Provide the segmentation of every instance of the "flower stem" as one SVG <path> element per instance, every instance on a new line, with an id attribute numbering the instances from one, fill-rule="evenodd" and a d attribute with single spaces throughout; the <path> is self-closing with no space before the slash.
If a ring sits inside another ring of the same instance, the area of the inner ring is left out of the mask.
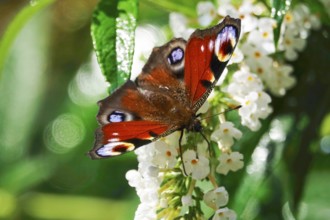
<path id="1" fill-rule="evenodd" d="M 218 188 L 218 185 L 215 178 L 212 174 L 209 174 L 208 177 L 214 188 Z"/>

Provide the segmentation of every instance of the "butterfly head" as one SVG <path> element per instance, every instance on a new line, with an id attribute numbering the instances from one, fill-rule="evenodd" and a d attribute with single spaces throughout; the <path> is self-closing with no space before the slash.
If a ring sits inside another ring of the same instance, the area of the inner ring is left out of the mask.
<path id="1" fill-rule="evenodd" d="M 196 132 L 200 132 L 202 129 L 203 128 L 200 121 L 197 117 L 196 115 L 195 118 L 194 116 L 188 125 L 187 125 L 186 129 L 189 131 Z"/>

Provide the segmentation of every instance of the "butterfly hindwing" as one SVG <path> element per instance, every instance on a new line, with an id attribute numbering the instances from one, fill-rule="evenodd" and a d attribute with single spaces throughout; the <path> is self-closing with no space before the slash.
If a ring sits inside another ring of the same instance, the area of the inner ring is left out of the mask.
<path id="1" fill-rule="evenodd" d="M 96 138 L 94 148 L 89 153 L 90 157 L 94 159 L 115 156 L 131 151 L 154 140 L 156 138 L 169 129 L 169 125 L 162 123 L 159 121 L 150 120 L 150 115 L 152 115 L 159 110 L 154 106 L 139 92 L 138 88 L 134 82 L 129 80 L 121 87 L 110 96 L 98 102 L 100 108 L 97 119 L 101 127 L 96 130 Z M 145 111 L 138 111 L 142 109 Z"/>
<path id="2" fill-rule="evenodd" d="M 168 126 L 157 122 L 149 121 L 129 121 L 125 122 L 121 122 L 111 123 L 104 126 L 96 130 L 96 139 L 94 147 L 89 153 L 90 157 L 94 159 L 115 156 L 134 150 L 138 147 L 145 145 L 151 142 L 156 138 L 157 138 L 168 129 Z"/>
<path id="3" fill-rule="evenodd" d="M 220 77 L 230 58 L 237 44 L 240 33 L 240 20 L 231 18 L 227 16 L 221 23 L 211 28 L 204 30 L 197 30 L 193 33 L 188 41 L 186 49 L 185 69 L 184 74 L 184 80 L 194 109 L 196 112 L 205 101 L 217 81 Z"/>

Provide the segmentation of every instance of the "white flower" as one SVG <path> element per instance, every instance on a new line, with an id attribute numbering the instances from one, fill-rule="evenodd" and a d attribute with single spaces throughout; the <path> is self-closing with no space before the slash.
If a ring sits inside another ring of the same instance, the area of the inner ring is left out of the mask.
<path id="1" fill-rule="evenodd" d="M 302 4 L 297 4 L 292 11 L 287 12 L 287 13 L 284 18 L 284 24 L 285 32 L 289 31 L 293 33 L 295 35 L 299 35 L 302 39 L 306 39 L 309 35 L 310 29 L 319 29 L 321 25 L 320 21 L 316 16 L 311 14 L 309 9 L 306 5 Z"/>
<path id="2" fill-rule="evenodd" d="M 228 193 L 224 187 L 218 187 L 218 188 L 211 190 L 204 194 L 203 199 L 206 205 L 207 205 L 213 209 L 216 210 L 223 206 L 224 206 L 228 203 L 229 197 Z"/>
<path id="3" fill-rule="evenodd" d="M 199 24 L 203 26 L 207 26 L 211 24 L 211 22 L 215 19 L 216 15 L 216 10 L 214 5 L 212 4 L 214 3 L 204 1 L 197 3 L 197 11 Z"/>
<path id="4" fill-rule="evenodd" d="M 239 115 L 241 116 L 242 122 L 243 125 L 248 127 L 253 131 L 257 131 L 260 127 L 261 125 L 259 119 L 260 118 L 264 119 L 265 118 L 272 112 L 272 109 L 267 105 L 270 103 L 271 99 L 269 95 L 262 91 L 258 92 L 251 92 L 246 96 L 241 104 L 242 106 L 239 110 Z"/>
<path id="5" fill-rule="evenodd" d="M 256 94 L 258 94 L 258 99 L 256 101 L 257 107 L 258 105 L 258 110 L 256 114 L 257 114 L 259 118 L 265 119 L 272 111 L 272 108 L 269 107 L 269 103 L 271 102 L 271 98 L 266 92 L 260 91 Z"/>
<path id="6" fill-rule="evenodd" d="M 183 37 L 184 39 L 188 39 L 194 30 L 194 29 L 188 27 L 187 25 L 188 21 L 186 17 L 183 15 L 179 13 L 173 13 L 175 12 L 169 14 L 169 24 L 172 31 L 174 35 L 174 37 Z"/>
<path id="7" fill-rule="evenodd" d="M 192 196 L 188 194 L 189 195 L 185 195 L 181 197 L 181 201 L 183 206 L 193 206 L 193 203 Z"/>
<path id="8" fill-rule="evenodd" d="M 131 187 L 135 187 L 137 194 L 139 197 L 141 202 L 135 214 L 135 220 L 153 219 L 157 218 L 156 217 L 157 206 L 159 203 L 159 197 L 158 192 L 160 184 L 162 179 L 158 176 L 158 168 L 154 167 L 152 163 L 153 156 L 155 153 L 155 148 L 154 144 L 150 144 L 136 150 L 135 152 L 139 161 L 138 170 L 131 170 L 127 172 L 126 177 Z"/>
<path id="9" fill-rule="evenodd" d="M 213 220 L 236 220 L 237 216 L 235 212 L 233 210 L 226 208 L 220 208 L 222 209 L 218 209 L 212 219 Z"/>
<path id="10" fill-rule="evenodd" d="M 242 120 L 242 124 L 248 127 L 252 130 L 255 131 L 259 129 L 261 125 L 259 121 L 260 118 L 264 119 L 266 117 L 271 113 L 272 109 L 268 106 L 271 101 L 270 96 L 263 91 L 263 85 L 260 79 L 254 74 L 250 73 L 245 70 L 238 71 L 232 76 L 232 81 L 224 91 L 228 93 L 233 99 L 243 106 L 238 110 L 240 116 Z"/>
<path id="11" fill-rule="evenodd" d="M 220 124 L 219 129 L 216 130 L 212 133 L 211 138 L 212 140 L 220 142 L 221 146 L 225 148 L 227 148 L 231 147 L 234 143 L 234 138 L 237 140 L 241 138 L 242 136 L 242 132 L 234 127 L 234 124 L 231 122 L 227 121 L 225 122 Z"/>
<path id="12" fill-rule="evenodd" d="M 246 96 L 252 91 L 262 91 L 263 87 L 261 80 L 254 74 L 242 69 L 243 70 L 238 71 L 233 74 L 232 79 L 230 83 L 227 87 L 223 89 L 226 92 L 235 100 L 239 102 L 241 102 L 244 98 Z"/>
<path id="13" fill-rule="evenodd" d="M 272 74 L 268 74 L 268 78 L 265 82 L 273 95 L 280 96 L 281 96 L 285 95 L 287 90 L 294 86 L 296 82 L 296 79 L 291 74 L 293 71 L 293 67 L 289 65 L 283 65 L 277 64 L 277 66 L 273 67 L 272 70 Z"/>
<path id="14" fill-rule="evenodd" d="M 285 58 L 291 61 L 296 60 L 298 57 L 298 51 L 302 51 L 304 48 L 306 44 L 306 40 L 301 38 L 296 34 L 292 31 L 288 30 L 284 33 L 283 37 L 280 42 L 282 43 L 279 46 L 280 49 L 284 50 L 285 54 Z"/>
<path id="15" fill-rule="evenodd" d="M 262 47 L 258 44 L 257 45 L 253 44 L 249 43 L 251 42 L 245 42 L 241 47 L 241 49 L 244 54 L 247 58 L 253 60 L 250 62 L 246 62 L 249 64 L 252 62 L 260 62 L 261 59 L 265 57 L 270 53 L 267 51 Z"/>
<path id="16" fill-rule="evenodd" d="M 178 156 L 178 153 L 176 148 L 172 145 L 170 145 L 163 141 L 159 140 L 160 141 L 155 142 L 155 154 L 151 162 L 161 168 L 167 168 L 171 169 L 172 168 L 176 165 L 177 161 L 176 157 Z"/>
<path id="17" fill-rule="evenodd" d="M 217 11 L 219 15 L 220 15 L 224 17 L 228 15 L 231 17 L 236 17 L 237 19 L 238 15 L 238 10 L 232 5 L 230 1 L 221 1 L 219 0 L 219 6 Z"/>
<path id="18" fill-rule="evenodd" d="M 268 56 L 268 52 L 262 47 L 258 45 L 251 44 L 247 42 L 247 43 L 243 44 L 242 46 L 242 50 L 244 53 L 246 57 L 244 60 L 246 64 L 247 64 L 250 71 L 256 73 L 261 79 L 266 80 L 268 79 L 268 75 L 272 75 L 271 68 L 273 63 L 273 59 Z M 260 89 L 259 87 L 258 90 Z"/>
<path id="19" fill-rule="evenodd" d="M 284 25 L 289 26 L 294 25 L 295 19 L 293 14 L 292 11 L 288 11 L 285 15 L 283 20 L 283 24 L 286 24 Z"/>
<path id="20" fill-rule="evenodd" d="M 132 187 L 136 187 L 141 184 L 140 183 L 140 182 L 142 178 L 141 179 L 141 174 L 136 170 L 131 170 L 127 171 L 127 172 L 125 176 L 128 181 L 128 184 Z"/>
<path id="21" fill-rule="evenodd" d="M 265 82 L 266 82 L 270 80 L 270 76 L 273 74 L 273 70 L 272 68 L 273 64 L 273 60 L 269 57 L 268 56 L 264 56 L 256 60 L 250 59 L 246 59 L 246 61 L 250 68 L 252 73 L 253 72 L 255 73 Z"/>
<path id="22" fill-rule="evenodd" d="M 251 31 L 248 36 L 247 42 L 251 43 L 262 48 L 263 48 L 263 50 L 267 51 L 267 54 L 274 53 L 275 51 L 274 38 L 273 33 L 274 29 L 276 26 L 276 22 L 274 19 L 268 18 L 260 18 L 257 23 L 257 28 Z"/>
<path id="23" fill-rule="evenodd" d="M 183 164 L 184 168 L 187 173 L 187 175 L 190 175 L 191 173 L 192 178 L 195 179 L 200 180 L 206 178 L 210 171 L 209 162 L 209 161 L 205 156 L 201 155 L 199 155 L 197 156 L 196 152 L 192 150 L 187 150 L 183 153 L 182 158 L 183 156 Z"/>
<path id="24" fill-rule="evenodd" d="M 298 56 L 297 52 L 302 51 L 305 47 L 306 43 L 306 39 L 309 35 L 310 29 L 319 29 L 321 25 L 320 20 L 316 16 L 311 14 L 308 7 L 303 4 L 297 4 L 292 11 L 288 12 L 285 16 L 282 28 L 282 32 L 284 32 L 280 37 L 279 45 L 279 49 L 284 51 L 286 59 L 291 61 L 296 60 Z"/>
<path id="25" fill-rule="evenodd" d="M 257 25 L 257 19 L 253 14 L 255 9 L 252 3 L 248 1 L 244 1 L 237 10 L 229 1 L 227 2 L 223 1 L 219 3 L 218 14 L 225 16 L 224 17 L 228 15 L 232 17 L 239 18 L 241 19 L 242 34 L 250 31 L 255 29 Z"/>
<path id="26" fill-rule="evenodd" d="M 153 166 L 149 166 L 148 169 L 149 172 L 148 173 L 149 176 L 152 177 L 157 178 L 159 174 L 159 167 Z"/>
<path id="27" fill-rule="evenodd" d="M 242 61 L 244 57 L 244 56 L 241 50 L 237 47 L 236 47 L 232 55 L 228 64 L 226 65 L 228 66 L 234 63 L 238 63 L 242 62 Z"/>
<path id="28" fill-rule="evenodd" d="M 319 29 L 321 25 L 319 20 L 316 16 L 311 14 L 309 9 L 306 5 L 302 4 L 297 4 L 294 8 L 293 12 L 295 19 L 295 25 L 299 28 L 300 32 L 302 35 L 307 37 L 309 29 Z"/>
<path id="29" fill-rule="evenodd" d="M 135 215 L 134 220 L 152 220 L 157 219 L 156 209 L 152 208 L 146 204 L 144 203 L 140 203 L 135 213 Z"/>
<path id="30" fill-rule="evenodd" d="M 243 155 L 238 152 L 232 152 L 230 153 L 222 153 L 218 159 L 220 162 L 221 163 L 217 166 L 216 171 L 221 174 L 228 175 L 226 174 L 230 171 L 234 171 L 234 172 L 242 168 L 244 164 L 242 160 L 243 160 Z"/>

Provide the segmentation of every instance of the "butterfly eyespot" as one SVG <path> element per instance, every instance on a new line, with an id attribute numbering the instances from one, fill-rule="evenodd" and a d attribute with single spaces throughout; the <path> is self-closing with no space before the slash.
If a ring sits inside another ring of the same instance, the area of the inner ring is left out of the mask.
<path id="1" fill-rule="evenodd" d="M 167 57 L 167 60 L 169 64 L 170 68 L 175 75 L 179 78 L 183 77 L 184 65 L 184 58 L 185 54 L 184 47 L 183 48 L 181 44 L 180 46 L 175 47 L 172 49 Z"/>
<path id="2" fill-rule="evenodd" d="M 121 122 L 126 121 L 128 121 L 132 120 L 133 117 L 130 114 L 123 112 L 115 110 L 116 111 L 111 112 L 108 117 L 108 121 L 111 123 Z"/>
<path id="3" fill-rule="evenodd" d="M 97 154 L 102 157 L 113 156 L 122 155 L 120 154 L 134 150 L 135 148 L 134 144 L 127 142 L 116 142 L 112 143 L 109 143 L 104 145 L 96 151 L 96 155 Z"/>
<path id="4" fill-rule="evenodd" d="M 172 49 L 169 55 L 168 56 L 168 61 L 170 65 L 176 65 L 182 62 L 184 58 L 184 51 L 181 47 L 177 47 L 173 49 Z"/>
<path id="5" fill-rule="evenodd" d="M 113 152 L 124 153 L 128 151 L 132 151 L 129 149 L 131 149 L 131 145 L 129 145 L 126 143 L 121 145 L 115 146 L 112 150 Z M 133 148 L 134 150 L 134 146 L 133 144 Z"/>
<path id="6" fill-rule="evenodd" d="M 229 60 L 232 54 L 237 43 L 238 36 L 238 32 L 237 28 L 231 25 L 227 26 L 225 26 L 218 34 L 215 41 L 215 54 L 220 62 L 225 62 Z"/>

